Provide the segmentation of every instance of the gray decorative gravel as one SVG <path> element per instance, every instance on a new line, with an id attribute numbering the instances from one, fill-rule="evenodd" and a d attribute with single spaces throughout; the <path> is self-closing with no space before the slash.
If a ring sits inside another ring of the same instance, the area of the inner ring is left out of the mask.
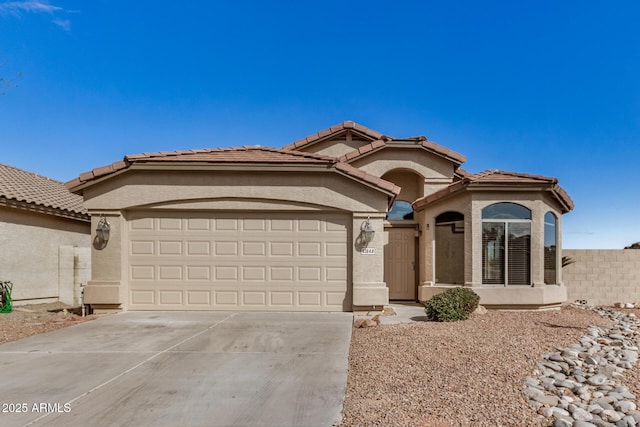
<path id="1" fill-rule="evenodd" d="M 343 426 L 549 426 L 567 411 L 559 407 L 556 414 L 542 418 L 523 391 L 528 381 L 536 380 L 533 376 L 543 355 L 557 351 L 558 346 L 574 351 L 569 347 L 586 334 L 590 325 L 597 327 L 609 327 L 615 324 L 592 311 L 569 307 L 560 310 L 541 312 L 501 312 L 491 311 L 483 315 L 474 315 L 467 321 L 449 323 L 419 322 L 409 324 L 387 325 L 353 330 L 347 391 L 343 412 Z M 631 394 L 638 395 L 639 372 L 637 363 L 625 371 L 623 383 Z M 577 421 L 575 425 L 589 426 L 588 416 L 578 410 L 577 417 L 586 419 Z M 551 366 L 560 362 L 549 359 Z"/>

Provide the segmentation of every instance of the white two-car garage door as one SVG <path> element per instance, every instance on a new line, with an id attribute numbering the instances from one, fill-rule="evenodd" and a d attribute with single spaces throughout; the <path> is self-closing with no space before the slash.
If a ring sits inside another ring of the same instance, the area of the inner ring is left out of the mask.
<path id="1" fill-rule="evenodd" d="M 346 311 L 351 309 L 350 293 L 348 289 L 348 246 L 349 216 L 335 213 L 206 213 L 181 212 L 177 213 L 131 212 L 127 221 L 128 259 L 128 310 L 262 310 L 285 311 Z"/>

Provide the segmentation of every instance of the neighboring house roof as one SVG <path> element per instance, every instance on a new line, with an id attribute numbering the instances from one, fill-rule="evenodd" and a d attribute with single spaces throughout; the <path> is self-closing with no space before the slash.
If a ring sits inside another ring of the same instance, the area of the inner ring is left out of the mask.
<path id="1" fill-rule="evenodd" d="M 70 191 L 77 192 L 94 181 L 127 169 L 134 164 L 149 163 L 188 163 L 223 164 L 250 164 L 309 165 L 313 164 L 326 166 L 391 194 L 396 195 L 401 191 L 399 187 L 378 177 L 366 173 L 350 165 L 338 162 L 335 158 L 317 154 L 256 146 L 255 147 L 218 148 L 208 149 L 186 150 L 167 152 L 147 153 L 125 156 L 123 160 L 83 173 L 77 178 L 64 184 Z"/>
<path id="2" fill-rule="evenodd" d="M 89 216 L 83 205 L 83 198 L 70 192 L 61 182 L 11 166 L 0 164 L 0 203 L 4 205 L 11 205 L 32 210 L 43 210 L 49 214 L 88 221 Z"/>
<path id="3" fill-rule="evenodd" d="M 563 213 L 568 212 L 574 208 L 573 202 L 564 189 L 558 185 L 558 180 L 555 178 L 529 174 L 496 170 L 490 170 L 472 175 L 465 171 L 460 176 L 459 180 L 436 192 L 415 201 L 413 204 L 414 210 L 432 203 L 469 188 L 482 187 L 504 188 L 510 190 L 520 187 L 533 186 L 542 186 L 547 188 L 562 206 Z"/>
<path id="4" fill-rule="evenodd" d="M 301 139 L 283 147 L 283 150 L 298 150 L 301 148 L 332 138 L 346 132 L 349 130 L 369 140 L 377 140 L 385 138 L 381 133 L 351 121 L 346 121 L 344 122 L 333 126 Z"/>
<path id="5" fill-rule="evenodd" d="M 388 138 L 375 140 L 368 144 L 350 152 L 339 158 L 340 161 L 349 163 L 385 148 L 392 147 L 408 147 L 415 146 L 450 161 L 458 166 L 466 161 L 466 157 L 461 154 L 428 140 L 425 136 L 420 136 L 411 138 L 395 139 Z"/>

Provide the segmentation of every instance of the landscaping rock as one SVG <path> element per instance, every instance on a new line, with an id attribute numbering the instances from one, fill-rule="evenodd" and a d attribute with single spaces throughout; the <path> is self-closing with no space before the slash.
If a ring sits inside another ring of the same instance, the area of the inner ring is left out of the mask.
<path id="1" fill-rule="evenodd" d="M 527 380 L 528 387 L 524 388 L 525 396 L 536 403 L 536 410 L 544 416 L 554 418 L 553 425 L 590 426 L 636 426 L 640 417 L 635 401 L 635 396 L 625 387 L 619 384 L 625 370 L 630 369 L 638 360 L 638 349 L 640 345 L 640 324 L 636 317 L 606 309 L 590 307 L 583 307 L 595 311 L 603 317 L 614 321 L 615 325 L 609 328 L 590 326 L 586 334 L 578 339 L 579 343 L 566 348 L 557 348 L 557 352 L 545 353 L 537 364 L 539 376 Z M 573 424 L 568 424 L 569 418 L 573 419 Z M 571 413 L 571 417 L 567 418 L 567 410 Z"/>

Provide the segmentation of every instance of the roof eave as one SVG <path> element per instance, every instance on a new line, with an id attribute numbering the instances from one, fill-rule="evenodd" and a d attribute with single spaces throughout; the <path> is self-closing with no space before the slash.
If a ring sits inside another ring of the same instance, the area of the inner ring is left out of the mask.
<path id="1" fill-rule="evenodd" d="M 412 149 L 421 149 L 445 160 L 451 162 L 456 169 L 466 161 L 466 157 L 458 153 L 454 155 L 450 155 L 444 152 L 444 150 L 451 151 L 442 147 L 443 152 L 426 144 L 438 145 L 430 141 L 424 140 L 409 140 L 387 139 L 373 140 L 370 144 L 380 141 L 383 143 L 364 151 L 362 147 L 346 154 L 341 157 L 340 160 L 345 162 L 350 163 L 385 149 L 389 148 Z"/>
<path id="2" fill-rule="evenodd" d="M 83 222 L 90 222 L 91 217 L 89 213 L 81 212 L 65 209 L 63 209 L 36 203 L 22 201 L 15 199 L 11 199 L 1 196 L 0 197 L 0 206 L 3 206 L 11 208 L 16 208 L 21 210 L 50 215 Z"/>

